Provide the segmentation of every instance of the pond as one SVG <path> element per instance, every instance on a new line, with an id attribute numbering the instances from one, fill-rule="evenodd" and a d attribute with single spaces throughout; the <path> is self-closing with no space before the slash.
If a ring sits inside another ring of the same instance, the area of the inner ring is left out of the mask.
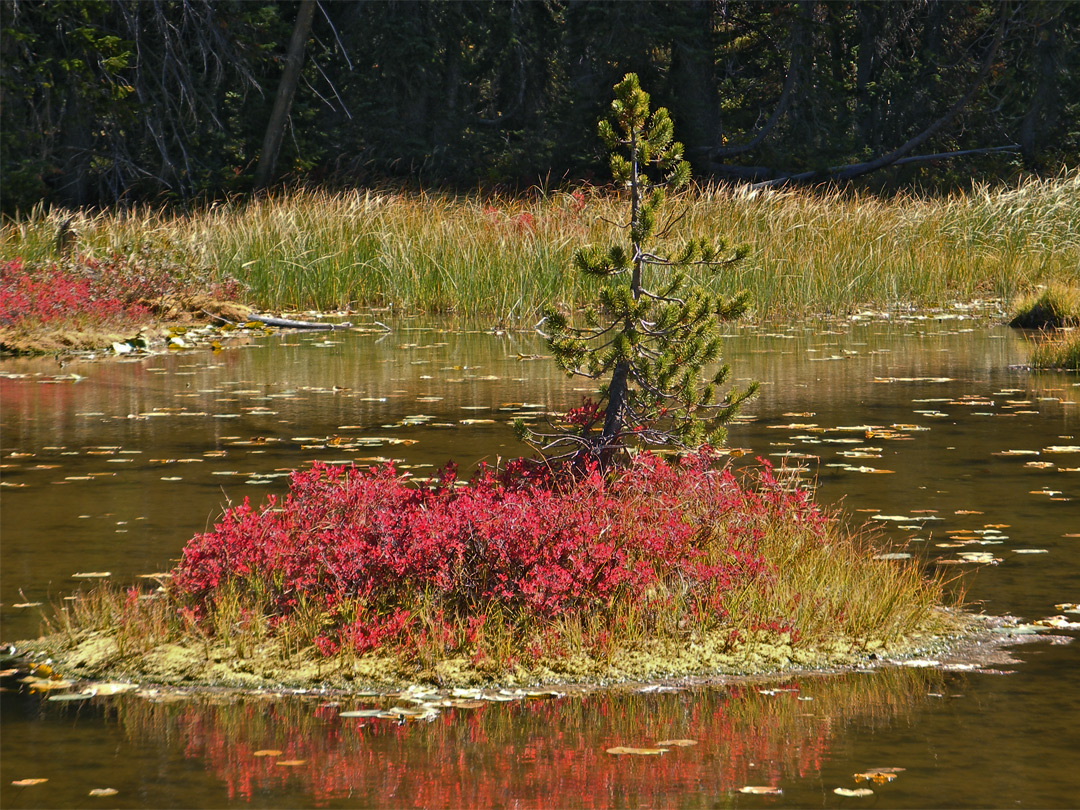
<path id="1" fill-rule="evenodd" d="M 396 700 L 314 694 L 185 699 L 127 694 L 66 703 L 9 691 L 2 697 L 2 806 L 224 807 L 229 806 L 501 807 L 1076 806 L 1080 777 L 1071 762 L 1080 744 L 1080 675 L 1070 630 L 1061 630 L 1012 649 L 1016 663 L 988 669 L 888 667 L 870 672 L 807 675 L 716 685 L 654 684 L 575 690 L 547 700 L 506 693 L 447 707 L 429 721 L 403 722 L 339 712 L 392 706 Z M 421 478 L 452 457 L 463 466 L 520 455 L 509 421 L 575 405 L 587 391 L 557 372 L 539 337 L 401 319 L 385 334 L 291 332 L 228 347 L 99 362 L 11 359 L 0 361 L 2 467 L 0 636 L 6 641 L 38 635 L 42 609 L 101 573 L 122 584 L 170 567 L 191 535 L 210 527 L 224 505 L 285 491 L 288 471 L 313 461 L 368 464 L 391 458 Z M 972 608 L 1031 621 L 1062 613 L 1055 605 L 1080 601 L 1080 378 L 1019 369 L 1031 350 L 1028 339 L 1000 326 L 952 315 L 736 328 L 725 338 L 725 356 L 739 380 L 761 379 L 762 392 L 730 430 L 730 447 L 796 467 L 823 503 L 840 503 L 853 521 L 881 525 L 883 543 L 959 580 Z M 662 755 L 610 754 L 611 747 L 652 748 L 671 740 Z M 749 786 L 780 789 L 776 796 L 739 792 Z M 835 788 L 873 790 L 865 796 L 837 795 Z M 50 781 L 22 787 L 11 782 L 35 777 Z M 92 788 L 118 792 L 90 799 Z"/>

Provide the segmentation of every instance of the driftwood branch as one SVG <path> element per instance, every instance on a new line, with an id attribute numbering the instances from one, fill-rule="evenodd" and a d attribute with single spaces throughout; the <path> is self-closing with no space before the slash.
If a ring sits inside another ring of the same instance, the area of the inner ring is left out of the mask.
<path id="1" fill-rule="evenodd" d="M 267 325 L 285 328 L 304 329 L 309 330 L 330 330 L 352 328 L 352 322 L 346 322 L 338 324 L 319 322 L 312 322 L 286 319 L 274 317 L 258 315 L 251 315 L 250 320 L 256 321 Z"/>

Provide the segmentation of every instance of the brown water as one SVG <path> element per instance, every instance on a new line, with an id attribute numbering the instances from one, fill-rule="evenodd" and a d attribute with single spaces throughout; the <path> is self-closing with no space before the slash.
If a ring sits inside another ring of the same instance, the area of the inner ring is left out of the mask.
<path id="1" fill-rule="evenodd" d="M 715 806 L 1070 807 L 1080 803 L 1080 777 L 1074 767 L 1080 699 L 1075 646 L 1044 641 L 1019 648 L 1013 675 L 911 670 L 813 677 L 775 684 L 644 693 L 621 691 L 446 711 L 429 724 L 337 717 L 339 708 L 319 696 L 155 703 L 128 695 L 67 704 L 3 693 L 0 806 L 320 806 L 711 807 Z M 558 375 L 535 336 L 452 331 L 402 322 L 389 335 L 284 335 L 213 354 L 210 350 L 102 363 L 8 360 L 0 362 L 2 497 L 0 504 L 0 637 L 13 640 L 38 633 L 40 610 L 15 605 L 59 599 L 79 585 L 76 573 L 109 572 L 118 583 L 167 568 L 191 535 L 210 525 L 224 504 L 285 490 L 287 470 L 317 460 L 346 462 L 395 457 L 419 476 L 451 457 L 464 465 L 521 453 L 508 424 L 515 414 L 576 404 L 575 383 Z M 732 427 L 729 443 L 778 462 L 806 464 L 824 502 L 840 500 L 854 519 L 882 523 L 894 548 L 932 560 L 987 550 L 1001 561 L 991 566 L 953 565 L 943 570 L 965 574 L 969 601 L 1030 620 L 1059 613 L 1054 604 L 1080 601 L 1080 378 L 1018 370 L 1031 347 L 1011 331 L 958 319 L 741 330 L 727 340 L 726 358 L 741 376 L 765 383 L 747 422 Z M 647 746 L 672 737 L 697 741 L 658 757 L 617 757 L 604 752 L 613 745 Z M 906 768 L 887 784 L 855 783 L 854 773 L 885 766 Z M 744 785 L 777 785 L 780 797 L 741 794 Z M 870 784 L 873 796 L 847 799 L 832 790 Z M 963 529 L 980 544 L 940 546 Z M 33 776 L 51 781 L 22 789 L 9 783 Z M 98 786 L 120 791 L 109 799 L 86 796 Z M 254 757 L 259 749 L 281 750 L 280 757 Z"/>

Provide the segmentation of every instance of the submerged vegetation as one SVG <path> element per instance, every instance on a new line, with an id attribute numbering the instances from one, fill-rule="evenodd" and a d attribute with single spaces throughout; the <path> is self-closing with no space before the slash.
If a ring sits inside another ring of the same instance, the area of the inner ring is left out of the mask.
<path id="1" fill-rule="evenodd" d="M 501 471 L 484 468 L 465 486 L 448 467 L 434 483 L 413 484 L 389 466 L 368 470 L 319 466 L 293 474 L 289 496 L 255 509 L 247 503 L 230 508 L 213 530 L 193 538 L 159 593 L 96 591 L 60 611 L 51 640 L 52 652 L 75 669 L 164 680 L 208 679 L 241 685 L 272 681 L 388 684 L 407 679 L 449 684 L 654 677 L 669 674 L 772 670 L 852 662 L 958 626 L 941 607 L 942 583 L 925 579 L 919 567 L 872 558 L 867 536 L 846 530 L 801 490 L 787 486 L 764 464 L 751 481 L 741 481 L 703 452 L 673 463 L 645 453 L 617 472 L 560 473 L 518 461 Z"/>
<path id="2" fill-rule="evenodd" d="M 156 261 L 197 269 L 220 281 L 237 279 L 249 303 L 271 309 L 391 306 L 404 310 L 479 315 L 531 327 L 544 304 L 557 301 L 573 309 L 596 299 L 597 280 L 565 272 L 578 245 L 617 242 L 625 204 L 619 196 L 597 187 L 586 187 L 508 198 L 367 190 L 340 192 L 301 190 L 183 212 L 145 208 L 77 213 L 74 220 L 79 250 L 96 257 L 144 251 Z M 723 236 L 751 248 L 747 261 L 707 279 L 707 289 L 729 296 L 746 289 L 760 317 L 801 312 L 842 313 L 867 305 L 933 306 L 993 297 L 1008 300 L 1040 284 L 1073 280 L 1080 262 L 1080 174 L 1029 181 L 1012 188 L 979 187 L 950 197 L 882 196 L 840 191 L 750 190 L 746 187 L 698 186 L 675 196 L 684 215 L 678 227 L 716 242 Z M 10 259 L 20 255 L 28 265 L 41 265 L 54 258 L 57 227 L 69 213 L 39 208 L 0 227 L 0 254 Z"/>

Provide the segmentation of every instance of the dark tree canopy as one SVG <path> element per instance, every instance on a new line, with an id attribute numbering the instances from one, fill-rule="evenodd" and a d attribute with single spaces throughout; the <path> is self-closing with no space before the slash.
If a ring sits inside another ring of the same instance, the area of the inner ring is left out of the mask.
<path id="1" fill-rule="evenodd" d="M 671 114 L 696 177 L 764 181 L 845 179 L 888 168 L 889 181 L 945 184 L 974 176 L 1001 177 L 1023 170 L 1053 173 L 1080 160 L 1080 3 L 922 0 L 759 3 L 722 0 L 395 0 L 316 3 L 273 181 L 356 184 L 392 180 L 439 186 L 519 188 L 604 175 L 603 156 L 591 133 L 614 81 L 632 71 Z M 83 206 L 134 200 L 177 201 L 251 191 L 299 12 L 311 3 L 234 0 L 0 0 L 0 163 L 3 209 L 8 212 L 41 202 Z"/>

